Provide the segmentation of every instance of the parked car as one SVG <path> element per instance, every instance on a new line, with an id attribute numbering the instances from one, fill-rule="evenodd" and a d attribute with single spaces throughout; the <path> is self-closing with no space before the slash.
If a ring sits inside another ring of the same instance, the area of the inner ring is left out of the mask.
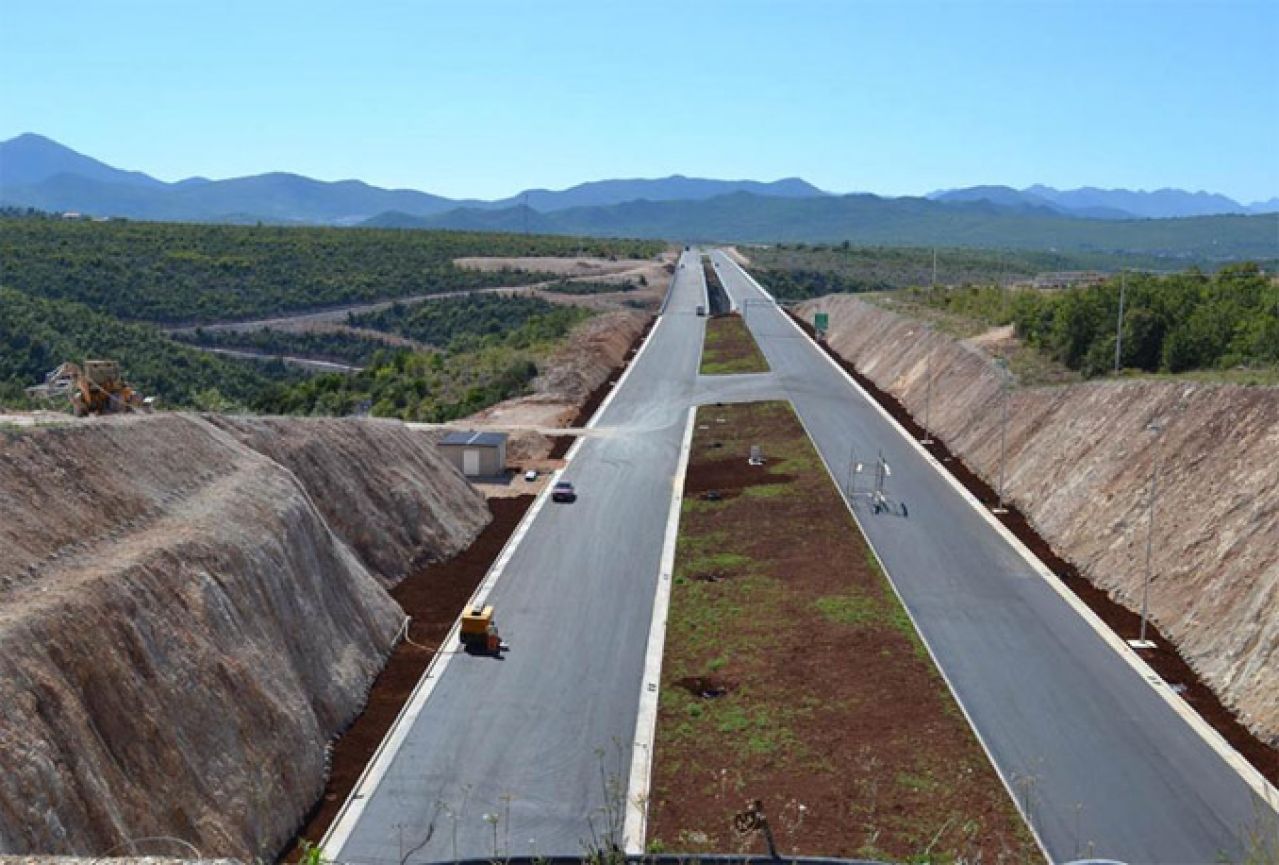
<path id="1" fill-rule="evenodd" d="M 572 483 L 565 481 L 559 481 L 554 486 L 552 492 L 552 500 L 556 502 L 572 502 L 576 500 L 577 496 L 575 489 Z"/>
<path id="2" fill-rule="evenodd" d="M 525 472 L 523 476 L 525 481 L 530 482 L 536 481 L 538 474 L 537 469 L 530 469 Z"/>

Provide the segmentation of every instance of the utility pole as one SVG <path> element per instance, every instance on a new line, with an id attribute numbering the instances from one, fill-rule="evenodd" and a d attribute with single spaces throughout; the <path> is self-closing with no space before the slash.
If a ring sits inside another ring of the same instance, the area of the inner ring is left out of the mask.
<path id="1" fill-rule="evenodd" d="M 1114 364 L 1114 373 L 1118 374 L 1121 367 L 1122 337 L 1122 329 L 1124 316 L 1126 293 L 1126 270 L 1121 269 L 1121 286 L 1116 334 L 1116 344 Z"/>
<path id="2" fill-rule="evenodd" d="M 1006 358 L 1002 356 L 996 358 L 996 363 L 1000 373 L 1003 395 L 1001 411 L 1000 454 L 998 485 L 998 503 L 993 512 L 997 514 L 1007 513 L 1004 503 L 1006 454 L 1006 437 L 1008 417 L 1009 385 L 1009 375 Z"/>
<path id="3" fill-rule="evenodd" d="M 523 195 L 523 212 L 524 232 L 525 236 L 529 236 L 529 213 L 528 192 L 526 191 Z"/>
<path id="4" fill-rule="evenodd" d="M 1155 647 L 1153 642 L 1147 640 L 1149 587 L 1152 577 L 1152 557 L 1159 475 L 1161 458 L 1162 438 L 1165 427 L 1162 423 L 1154 422 L 1147 425 L 1146 429 L 1155 433 L 1156 437 L 1147 504 L 1148 516 L 1148 527 L 1145 554 L 1145 562 L 1141 606 L 1139 636 L 1136 641 L 1128 641 L 1131 646 L 1138 649 L 1150 649 Z"/>
<path id="5" fill-rule="evenodd" d="M 937 283 L 937 250 L 935 246 L 933 249 L 932 264 L 932 273 L 931 288 L 935 290 Z"/>
<path id="6" fill-rule="evenodd" d="M 932 379 L 931 364 L 934 351 L 930 349 L 927 355 L 926 364 L 926 394 L 924 420 L 924 436 L 920 441 L 921 444 L 930 445 L 934 443 L 931 437 L 931 405 Z"/>

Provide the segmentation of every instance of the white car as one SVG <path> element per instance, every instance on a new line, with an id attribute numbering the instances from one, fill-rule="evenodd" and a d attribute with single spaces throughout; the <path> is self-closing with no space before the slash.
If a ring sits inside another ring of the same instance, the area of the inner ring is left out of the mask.
<path id="1" fill-rule="evenodd" d="M 523 476 L 525 481 L 530 482 L 536 481 L 538 474 L 537 469 L 530 469 L 525 472 Z"/>

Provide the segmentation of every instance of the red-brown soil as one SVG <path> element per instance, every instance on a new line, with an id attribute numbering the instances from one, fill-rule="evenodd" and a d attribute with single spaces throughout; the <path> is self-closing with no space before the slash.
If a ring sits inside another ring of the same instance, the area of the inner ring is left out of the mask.
<path id="1" fill-rule="evenodd" d="M 1155 643 L 1155 649 L 1140 651 L 1141 658 L 1165 681 L 1177 687 L 1181 696 L 1194 709 L 1272 784 L 1279 784 L 1279 750 L 1269 746 L 1250 733 L 1234 714 L 1199 677 L 1180 655 L 1174 645 L 1149 621 L 1145 637 Z M 1007 513 L 998 517 L 1050 570 L 1118 635 L 1125 640 L 1138 638 L 1140 631 L 1140 616 L 1116 602 L 1103 590 L 1084 577 L 1078 567 L 1061 556 L 1038 533 L 1019 509 L 1005 501 Z M 924 429 L 895 397 L 880 388 L 827 345 L 818 343 L 845 370 L 916 439 L 933 439 L 927 449 L 982 503 L 992 507 L 999 501 L 996 491 L 973 471 L 935 434 Z M 791 316 L 810 336 L 814 335 L 813 326 L 796 316 Z"/>
<path id="2" fill-rule="evenodd" d="M 704 408 L 727 421 L 695 434 L 686 485 L 664 661 L 648 837 L 653 852 L 767 852 L 760 835 L 738 836 L 732 818 L 752 800 L 762 800 L 781 854 L 879 858 L 897 861 L 920 856 L 1023 864 L 1040 858 L 1029 833 L 901 608 L 791 409 L 781 402 Z M 745 457 L 751 444 L 762 443 L 768 466 L 751 467 Z M 710 580 L 703 575 L 718 569 L 726 578 Z M 713 489 L 725 494 L 719 501 L 704 498 Z"/>
<path id="3" fill-rule="evenodd" d="M 373 686 L 364 711 L 333 745 L 331 757 L 331 770 L 324 795 L 298 835 L 299 840 L 286 851 L 281 861 L 298 862 L 302 853 L 301 839 L 319 843 L 434 656 L 436 649 L 533 501 L 533 496 L 489 500 L 493 520 L 468 548 L 450 560 L 421 569 L 399 583 L 390 593 L 411 618 L 408 639 L 399 642 Z"/>

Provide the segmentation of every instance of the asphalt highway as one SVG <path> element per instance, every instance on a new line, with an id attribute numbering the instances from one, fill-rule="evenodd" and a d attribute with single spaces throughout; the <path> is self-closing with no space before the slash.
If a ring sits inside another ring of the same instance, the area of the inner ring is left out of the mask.
<path id="1" fill-rule="evenodd" d="M 365 785 L 358 819 L 338 824 L 325 847 L 326 857 L 342 862 L 393 865 L 512 855 L 578 854 L 601 839 L 621 815 L 660 555 L 687 411 L 692 400 L 704 324 L 694 311 L 704 300 L 704 283 L 696 255 L 685 253 L 688 265 L 676 270 L 665 313 L 597 425 L 601 435 L 585 438 L 562 478 L 575 484 L 580 498 L 573 504 L 546 503 L 529 525 L 490 596 L 502 635 L 512 648 L 501 659 L 454 654 L 396 752 L 388 772 Z"/>
<path id="2" fill-rule="evenodd" d="M 855 513 L 1005 779 L 1022 804 L 1053 859 L 1062 862 L 1088 855 L 1138 863 L 1207 863 L 1240 860 L 1242 839 L 1272 812 L 1219 753 L 1156 693 L 947 481 L 935 470 L 785 316 L 760 293 L 726 254 L 713 253 L 721 279 L 772 367 L 770 390 L 790 399 L 828 464 L 846 487 L 850 460 L 871 464 L 881 452 L 892 468 L 886 491 L 892 505 L 907 504 L 907 518 L 894 507 L 875 514 L 864 494 L 853 495 Z M 864 472 L 859 489 L 869 491 L 871 480 Z"/>
<path id="3" fill-rule="evenodd" d="M 855 512 L 994 761 L 1055 862 L 1096 855 L 1136 863 L 1208 863 L 1241 858 L 1241 838 L 1269 812 L 1240 777 L 899 433 L 725 256 L 715 253 L 721 277 L 773 368 L 768 374 L 710 377 L 696 375 L 705 321 L 694 313 L 705 290 L 696 254 L 683 255 L 663 314 L 646 347 L 563 475 L 580 491 L 576 504 L 544 504 L 532 519 L 489 597 L 510 650 L 502 659 L 453 654 L 386 754 L 385 769 L 367 777 L 324 845 L 326 859 L 370 865 L 404 865 L 512 855 L 577 855 L 620 828 L 656 581 L 687 408 L 694 403 L 789 398 L 833 472 L 844 482 L 850 461 L 872 462 L 881 452 L 892 467 L 889 510 L 873 514 L 864 495 L 850 496 Z"/>

